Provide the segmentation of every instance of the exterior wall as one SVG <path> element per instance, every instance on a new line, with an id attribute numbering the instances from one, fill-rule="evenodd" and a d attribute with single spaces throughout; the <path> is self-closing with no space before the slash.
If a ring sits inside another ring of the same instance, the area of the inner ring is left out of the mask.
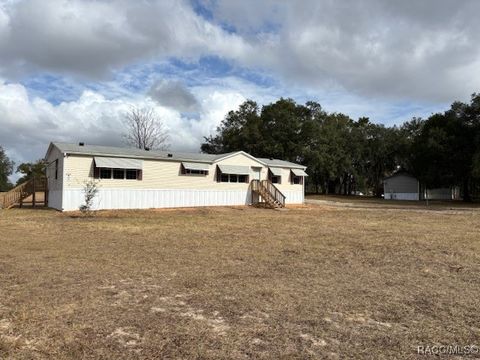
<path id="1" fill-rule="evenodd" d="M 224 206 L 249 205 L 251 197 L 249 190 L 204 190 L 182 189 L 140 189 L 110 188 L 100 188 L 99 192 L 95 199 L 93 209 L 97 210 L 102 209 L 138 209 L 161 208 L 191 207 L 200 206 Z M 65 211 L 78 210 L 79 206 L 83 203 L 83 194 L 82 189 L 66 189 L 63 205 Z"/>
<path id="2" fill-rule="evenodd" d="M 287 168 L 281 168 L 281 182 L 275 185 L 286 197 L 286 204 L 302 204 L 304 201 L 304 184 L 293 184 L 290 177 L 291 173 L 291 169 Z"/>
<path id="3" fill-rule="evenodd" d="M 261 167 L 261 180 L 268 178 L 268 168 L 243 154 L 237 154 L 209 166 L 209 175 L 181 175 L 181 161 L 162 161 L 147 159 L 143 160 L 142 180 L 127 180 L 99 179 L 99 190 L 94 209 L 130 209 L 176 207 L 209 206 L 244 205 L 251 203 L 250 183 L 225 183 L 216 181 L 217 164 L 250 166 L 249 181 L 255 177 L 252 167 Z M 65 160 L 63 202 L 62 206 L 65 211 L 77 210 L 83 202 L 82 188 L 86 180 L 93 178 L 93 156 L 69 155 Z M 278 187 L 286 197 L 286 204 L 303 203 L 303 185 L 290 185 L 289 178 L 290 169 L 282 169 L 282 183 Z"/>
<path id="4" fill-rule="evenodd" d="M 400 174 L 384 180 L 384 198 L 392 200 L 419 200 L 419 184 L 418 180 L 410 176 L 402 174 Z"/>
<path id="5" fill-rule="evenodd" d="M 419 194 L 417 193 L 385 193 L 384 195 L 384 199 L 389 200 L 419 200 Z"/>
<path id="6" fill-rule="evenodd" d="M 64 158 L 63 154 L 55 147 L 53 147 L 47 159 L 47 164 L 49 164 L 46 171 L 47 176 L 48 192 L 48 207 L 54 208 L 58 210 L 62 210 L 63 187 L 64 171 Z M 57 179 L 55 179 L 55 162 L 58 158 L 58 164 Z"/>
<path id="7" fill-rule="evenodd" d="M 426 190 L 425 198 L 431 200 L 452 200 L 453 198 L 453 193 L 452 189 L 448 188 L 439 188 L 435 189 L 430 189 Z"/>

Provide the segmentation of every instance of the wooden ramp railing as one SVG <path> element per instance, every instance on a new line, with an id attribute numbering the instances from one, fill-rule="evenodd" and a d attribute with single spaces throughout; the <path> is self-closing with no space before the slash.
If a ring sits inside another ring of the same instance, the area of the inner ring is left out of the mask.
<path id="1" fill-rule="evenodd" d="M 256 204 L 260 203 L 260 197 L 268 207 L 273 208 L 278 208 L 285 207 L 285 196 L 271 181 L 267 180 L 252 180 L 251 182 L 252 200 L 252 204 Z"/>
<path id="2" fill-rule="evenodd" d="M 22 206 L 25 199 L 31 197 L 31 203 L 34 208 L 37 204 L 36 193 L 39 192 L 44 192 L 44 198 L 42 202 L 46 207 L 47 203 L 47 196 L 48 191 L 46 178 L 33 178 L 21 184 L 12 189 L 4 194 L 0 199 L 0 204 L 2 208 L 7 209 L 11 208 L 16 205 Z"/>

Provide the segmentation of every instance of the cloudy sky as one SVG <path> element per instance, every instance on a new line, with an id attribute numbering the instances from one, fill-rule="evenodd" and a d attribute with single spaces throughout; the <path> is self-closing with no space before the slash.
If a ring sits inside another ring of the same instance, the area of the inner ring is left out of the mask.
<path id="1" fill-rule="evenodd" d="M 172 150 L 198 151 L 202 137 L 211 134 L 227 112 L 249 98 L 265 104 L 281 97 L 289 97 L 301 102 L 312 100 L 319 101 L 327 111 L 343 112 L 353 117 L 368 116 L 372 121 L 389 125 L 398 124 L 415 116 L 424 116 L 446 109 L 453 100 L 468 101 L 471 93 L 480 91 L 480 0 L 416 0 L 300 0 L 296 1 L 266 0 L 198 0 L 132 1 L 0 0 L 0 143 L 17 163 L 42 158 L 50 141 L 86 142 L 93 144 L 121 145 L 122 117 L 133 106 L 154 107 L 170 132 Z"/>

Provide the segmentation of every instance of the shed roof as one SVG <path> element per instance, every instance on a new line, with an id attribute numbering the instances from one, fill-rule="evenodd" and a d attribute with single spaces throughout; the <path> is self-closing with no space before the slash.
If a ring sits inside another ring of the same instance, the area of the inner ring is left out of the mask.
<path id="1" fill-rule="evenodd" d="M 399 176 L 403 176 L 410 177 L 416 179 L 416 177 L 404 170 L 399 170 L 395 172 L 392 175 L 388 176 L 383 179 L 384 181 L 389 179 L 392 178 Z"/>

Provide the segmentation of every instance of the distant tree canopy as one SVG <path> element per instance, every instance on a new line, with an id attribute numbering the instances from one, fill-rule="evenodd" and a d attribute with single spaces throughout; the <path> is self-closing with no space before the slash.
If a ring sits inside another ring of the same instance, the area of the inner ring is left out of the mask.
<path id="1" fill-rule="evenodd" d="M 11 182 L 10 184 L 8 177 L 13 173 L 14 162 L 9 159 L 4 150 L 0 145 L 0 191 L 5 191 L 9 190 L 12 186 Z"/>
<path id="2" fill-rule="evenodd" d="M 383 193 L 383 178 L 402 168 L 419 178 L 426 187 L 459 186 L 463 189 L 465 201 L 478 192 L 478 181 L 480 177 L 480 95 L 473 94 L 470 104 L 456 102 L 445 112 L 432 115 L 426 120 L 415 118 L 398 126 L 389 127 L 373 123 L 366 117 L 355 120 L 341 113 L 327 113 L 317 102 L 307 102 L 304 106 L 291 99 L 281 99 L 260 108 L 256 102 L 249 100 L 240 105 L 238 109 L 228 113 L 218 128 L 215 135 L 207 137 L 201 147 L 202 151 L 208 153 L 220 153 L 243 150 L 257 157 L 273 157 L 301 163 L 307 166 L 309 190 L 317 192 L 344 194 L 351 194 L 359 191 L 379 196 Z"/>
<path id="3" fill-rule="evenodd" d="M 480 170 L 480 94 L 473 94 L 469 104 L 454 102 L 449 110 L 430 116 L 422 125 L 421 130 L 413 140 L 411 150 L 411 170 L 427 187 L 447 187 L 453 185 L 460 186 L 463 190 L 464 200 L 469 201 L 473 195 L 477 196 L 479 190 Z"/>
<path id="4" fill-rule="evenodd" d="M 22 183 L 33 178 L 33 177 L 38 178 L 44 177 L 45 175 L 46 164 L 44 160 L 40 159 L 35 162 L 31 163 L 23 163 L 18 166 L 16 172 L 23 175 L 17 180 L 17 185 Z"/>

